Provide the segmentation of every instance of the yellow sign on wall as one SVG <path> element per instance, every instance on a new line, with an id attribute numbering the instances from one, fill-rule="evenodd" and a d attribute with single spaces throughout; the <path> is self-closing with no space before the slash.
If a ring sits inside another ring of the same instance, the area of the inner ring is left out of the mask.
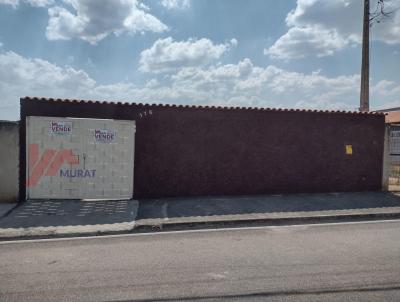
<path id="1" fill-rule="evenodd" d="M 352 155 L 353 154 L 353 150 L 352 145 L 347 145 L 345 146 L 346 152 L 347 155 Z"/>

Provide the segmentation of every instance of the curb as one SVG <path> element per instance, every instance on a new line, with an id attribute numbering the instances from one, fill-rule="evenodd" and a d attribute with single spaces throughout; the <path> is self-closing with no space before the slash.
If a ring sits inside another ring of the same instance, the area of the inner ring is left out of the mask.
<path id="1" fill-rule="evenodd" d="M 94 236 L 126 234 L 141 233 L 188 230 L 218 228 L 233 228 L 263 226 L 273 226 L 292 225 L 313 224 L 343 222 L 389 220 L 400 219 L 400 212 L 388 212 L 386 213 L 344 214 L 336 215 L 304 216 L 278 218 L 261 218 L 220 220 L 214 219 L 180 222 L 167 219 L 159 219 L 164 221 L 142 224 L 140 220 L 130 222 L 111 224 L 65 226 L 59 227 L 55 226 L 47 227 L 11 228 L 0 228 L 0 241 L 22 240 L 52 238 L 66 238 L 71 237 Z"/>
<path id="2" fill-rule="evenodd" d="M 38 227 L 16 228 L 0 228 L 0 240 L 20 239 L 35 238 L 40 238 L 47 237 L 45 238 L 56 237 L 71 237 L 76 236 L 99 235 L 113 234 L 124 233 L 129 233 L 134 229 L 135 225 L 135 221 L 131 221 L 133 222 L 129 222 L 110 224 L 87 225 L 65 226 L 58 226 Z"/>
<path id="3" fill-rule="evenodd" d="M 257 218 L 249 219 L 217 220 L 189 221 L 182 222 L 166 220 L 164 222 L 148 224 L 141 224 L 140 220 L 136 222 L 136 225 L 133 231 L 135 233 L 156 232 L 191 229 L 223 228 L 227 227 L 231 227 L 272 226 L 280 226 L 284 225 L 330 223 L 341 222 L 363 221 L 384 220 L 389 220 L 400 219 L 400 212 L 395 213 L 391 212 L 386 213 L 351 214 L 311 216 L 288 217 L 280 218 Z"/>

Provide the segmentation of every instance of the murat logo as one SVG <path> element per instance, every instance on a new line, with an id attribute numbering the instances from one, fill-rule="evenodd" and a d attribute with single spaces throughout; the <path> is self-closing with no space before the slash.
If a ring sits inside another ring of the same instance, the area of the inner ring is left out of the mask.
<path id="1" fill-rule="evenodd" d="M 61 149 L 57 150 L 53 149 L 45 149 L 42 155 L 39 156 L 39 144 L 30 144 L 29 147 L 28 161 L 29 173 L 27 181 L 27 186 L 30 187 L 35 186 L 39 183 L 40 179 L 44 176 L 55 176 L 60 169 L 63 164 L 67 163 L 71 165 L 75 165 L 79 164 L 79 157 L 73 154 L 72 150 L 66 149 Z"/>
<path id="2" fill-rule="evenodd" d="M 50 134 L 61 135 L 67 135 L 71 134 L 72 130 L 72 122 L 62 121 L 53 121 L 51 122 L 50 123 Z"/>
<path id="3" fill-rule="evenodd" d="M 60 177 L 65 177 L 70 178 L 79 177 L 83 178 L 88 177 L 95 177 L 96 170 L 78 169 L 60 169 L 64 163 L 71 165 L 79 165 L 79 156 L 75 155 L 70 149 L 45 149 L 40 157 L 38 144 L 29 144 L 28 163 L 28 169 L 29 173 L 27 181 L 27 187 L 35 187 L 43 176 L 55 176 L 58 172 Z"/>

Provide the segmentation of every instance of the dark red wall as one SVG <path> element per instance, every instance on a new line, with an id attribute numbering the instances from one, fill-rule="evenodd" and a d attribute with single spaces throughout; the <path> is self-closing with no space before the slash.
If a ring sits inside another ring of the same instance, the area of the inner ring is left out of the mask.
<path id="1" fill-rule="evenodd" d="M 227 195 L 308 192 L 328 192 L 381 190 L 384 126 L 384 114 L 368 114 L 247 109 L 202 108 L 153 105 L 117 104 L 93 102 L 76 102 L 46 99 L 28 99 L 21 99 L 21 180 L 25 180 L 25 116 L 41 116 L 103 118 L 136 120 L 134 197 L 141 198 L 204 195 Z M 353 145 L 353 155 L 345 155 L 345 144 Z"/>

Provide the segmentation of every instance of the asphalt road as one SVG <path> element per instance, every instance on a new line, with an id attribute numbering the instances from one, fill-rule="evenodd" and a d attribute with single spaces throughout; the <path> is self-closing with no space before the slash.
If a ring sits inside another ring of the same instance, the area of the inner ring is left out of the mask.
<path id="1" fill-rule="evenodd" d="M 400 221 L 385 222 L 277 227 L 266 227 L 255 229 L 246 229 L 167 233 L 143 235 L 12 243 L 0 243 L 0 301 L 215 301 L 400 301 Z"/>

